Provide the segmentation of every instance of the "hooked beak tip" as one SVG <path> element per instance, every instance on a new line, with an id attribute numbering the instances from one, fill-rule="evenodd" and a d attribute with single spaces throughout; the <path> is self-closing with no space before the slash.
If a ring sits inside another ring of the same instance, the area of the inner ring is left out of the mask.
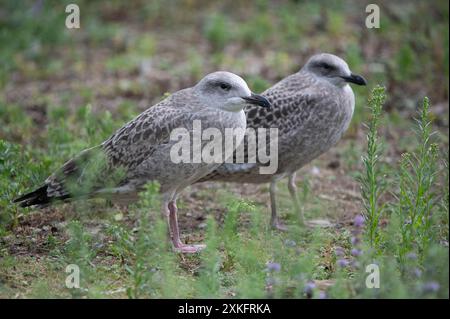
<path id="1" fill-rule="evenodd" d="M 251 94 L 251 95 L 247 97 L 243 97 L 243 99 L 247 101 L 249 104 L 258 105 L 262 107 L 267 107 L 268 109 L 271 105 L 269 101 L 264 97 L 260 95 L 252 93 Z"/>
<path id="2" fill-rule="evenodd" d="M 364 77 L 361 76 L 356 74 L 351 73 L 351 75 L 349 76 L 344 76 L 342 77 L 345 81 L 359 85 L 363 85 L 363 86 L 367 85 L 367 82 Z"/>

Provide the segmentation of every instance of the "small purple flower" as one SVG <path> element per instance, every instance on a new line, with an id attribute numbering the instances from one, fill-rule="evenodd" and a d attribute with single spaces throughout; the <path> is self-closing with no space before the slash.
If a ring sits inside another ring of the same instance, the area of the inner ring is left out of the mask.
<path id="1" fill-rule="evenodd" d="M 338 246 L 336 247 L 335 248 L 335 255 L 340 257 L 343 256 L 344 256 L 344 249 L 342 247 Z"/>
<path id="2" fill-rule="evenodd" d="M 314 282 L 310 281 L 308 282 L 307 282 L 304 288 L 304 291 L 306 295 L 308 298 L 312 298 L 314 293 L 314 290 L 316 286 Z"/>
<path id="3" fill-rule="evenodd" d="M 437 292 L 438 291 L 440 287 L 439 283 L 438 283 L 434 281 L 430 281 L 432 282 L 428 282 L 423 285 L 423 291 L 427 293 Z"/>
<path id="4" fill-rule="evenodd" d="M 354 226 L 359 228 L 364 226 L 365 219 L 364 218 L 362 215 L 357 215 L 354 219 Z"/>
<path id="5" fill-rule="evenodd" d="M 359 237 L 353 236 L 352 238 L 351 236 L 351 241 L 352 245 L 358 245 L 361 241 Z"/>
<path id="6" fill-rule="evenodd" d="M 357 257 L 361 255 L 362 253 L 363 252 L 359 249 L 353 248 L 351 251 L 351 255 Z"/>
<path id="7" fill-rule="evenodd" d="M 348 266 L 349 265 L 349 261 L 345 259 L 339 259 L 337 262 L 338 265 L 343 268 Z"/>
<path id="8" fill-rule="evenodd" d="M 270 272 L 279 272 L 281 269 L 281 265 L 278 263 L 272 262 L 268 262 L 266 266 L 267 266 L 267 270 Z"/>
<path id="9" fill-rule="evenodd" d="M 308 282 L 307 282 L 304 289 L 306 293 L 314 291 L 312 290 L 316 288 L 316 287 L 315 283 L 311 281 L 310 281 Z"/>
<path id="10" fill-rule="evenodd" d="M 413 272 L 416 277 L 421 277 L 422 273 L 422 271 L 418 268 L 414 268 Z"/>

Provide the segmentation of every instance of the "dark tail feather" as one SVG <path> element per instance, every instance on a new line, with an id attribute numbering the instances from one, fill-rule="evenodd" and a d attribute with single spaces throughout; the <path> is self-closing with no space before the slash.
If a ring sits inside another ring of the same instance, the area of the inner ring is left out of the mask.
<path id="1" fill-rule="evenodd" d="M 51 202 L 54 199 L 47 196 L 47 189 L 48 187 L 49 186 L 45 185 L 35 190 L 20 197 L 13 200 L 14 203 L 18 203 L 22 207 L 26 207 L 34 205 L 45 206 Z"/>

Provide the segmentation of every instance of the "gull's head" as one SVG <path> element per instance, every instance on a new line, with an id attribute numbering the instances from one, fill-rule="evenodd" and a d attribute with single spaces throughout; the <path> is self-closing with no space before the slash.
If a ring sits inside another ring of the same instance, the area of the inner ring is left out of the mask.
<path id="1" fill-rule="evenodd" d="M 320 79 L 325 80 L 336 86 L 340 87 L 344 87 L 348 83 L 353 83 L 359 85 L 366 85 L 367 83 L 365 79 L 362 76 L 352 73 L 345 61 L 337 56 L 330 54 L 325 53 L 321 53 L 311 57 L 303 68 L 302 70 L 305 70 L 311 73 Z"/>
<path id="2" fill-rule="evenodd" d="M 269 107 L 270 105 L 269 101 L 265 98 L 259 95 L 252 93 L 248 87 L 247 83 L 243 79 L 237 75 L 229 72 L 220 71 L 209 74 L 202 79 L 194 88 L 199 95 L 205 102 L 208 107 L 220 109 L 224 111 L 235 112 L 242 111 L 245 105 L 252 104 L 258 105 L 264 107 Z"/>

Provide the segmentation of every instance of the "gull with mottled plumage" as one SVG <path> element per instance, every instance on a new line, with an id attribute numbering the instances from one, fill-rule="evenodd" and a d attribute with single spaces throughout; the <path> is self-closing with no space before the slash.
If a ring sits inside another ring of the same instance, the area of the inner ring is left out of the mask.
<path id="1" fill-rule="evenodd" d="M 252 93 L 243 79 L 233 73 L 225 72 L 215 72 L 206 76 L 195 86 L 174 93 L 159 103 L 145 111 L 120 129 L 100 145 L 83 151 L 75 157 L 67 162 L 57 171 L 46 179 L 43 185 L 36 190 L 22 196 L 14 201 L 24 207 L 31 206 L 43 207 L 59 200 L 72 200 L 82 198 L 105 197 L 129 202 L 137 199 L 136 195 L 148 181 L 159 181 L 162 198 L 162 212 L 167 219 L 173 248 L 177 251 L 188 253 L 199 251 L 204 245 L 187 245 L 181 242 L 178 226 L 176 200 L 182 190 L 218 167 L 220 163 L 207 163 L 202 161 L 198 163 L 174 163 L 171 158 L 171 148 L 177 141 L 170 139 L 172 130 L 183 128 L 192 136 L 195 132 L 194 120 L 198 120 L 202 125 L 202 130 L 209 128 L 216 128 L 223 134 L 226 129 L 241 128 L 242 134 L 236 137 L 236 146 L 242 141 L 246 124 L 246 120 L 243 108 L 248 104 L 268 107 L 269 103 L 265 98 Z M 206 144 L 202 140 L 202 147 Z"/>
<path id="2" fill-rule="evenodd" d="M 286 229 L 280 223 L 277 216 L 276 201 L 276 182 L 284 177 L 288 177 L 288 188 L 297 212 L 304 222 L 303 214 L 298 201 L 295 181 L 296 171 L 329 149 L 338 142 L 349 125 L 353 114 L 355 102 L 354 94 L 349 84 L 366 85 L 364 78 L 351 72 L 346 62 L 335 55 L 323 53 L 312 56 L 300 71 L 285 78 L 261 94 L 271 102 L 271 109 L 258 109 L 251 106 L 245 109 L 248 128 L 278 128 L 278 170 L 273 174 L 260 174 L 261 163 L 224 163 L 217 169 L 199 181 L 220 181 L 250 183 L 270 183 L 271 217 L 271 225 L 278 229 Z M 244 150 L 246 154 L 248 149 L 247 140 L 245 139 Z"/>

